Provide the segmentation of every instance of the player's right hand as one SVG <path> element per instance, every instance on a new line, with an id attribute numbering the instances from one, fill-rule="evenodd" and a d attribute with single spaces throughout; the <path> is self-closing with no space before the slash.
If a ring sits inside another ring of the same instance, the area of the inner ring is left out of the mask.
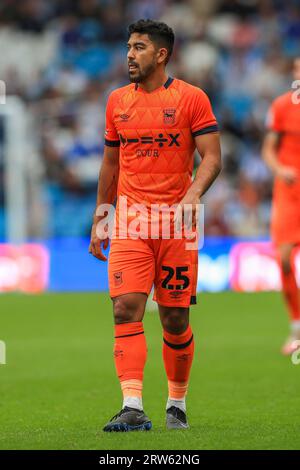
<path id="1" fill-rule="evenodd" d="M 90 253 L 98 259 L 103 261 L 107 261 L 107 257 L 103 254 L 102 249 L 102 245 L 104 250 L 107 249 L 109 240 L 108 237 L 103 234 L 102 238 L 100 233 L 99 235 L 99 229 L 97 232 L 97 225 L 95 222 L 92 227 L 91 234 L 91 238 L 89 248 L 89 253 Z M 99 237 L 100 234 L 100 239 Z"/>
<path id="2" fill-rule="evenodd" d="M 280 179 L 288 184 L 293 184 L 299 177 L 297 170 L 295 168 L 287 166 L 281 166 L 277 169 L 276 174 L 276 176 Z"/>

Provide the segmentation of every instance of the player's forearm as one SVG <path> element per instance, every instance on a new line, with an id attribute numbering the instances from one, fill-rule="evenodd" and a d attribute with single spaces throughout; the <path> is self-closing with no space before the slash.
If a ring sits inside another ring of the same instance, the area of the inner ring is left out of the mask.
<path id="1" fill-rule="evenodd" d="M 98 207 L 102 204 L 113 204 L 115 201 L 117 196 L 117 192 L 119 173 L 119 165 L 114 163 L 110 163 L 104 160 L 99 174 L 96 208 L 93 219 L 96 223 L 101 217 L 96 215 Z"/>
<path id="2" fill-rule="evenodd" d="M 281 166 L 277 156 L 278 152 L 278 141 L 279 139 L 277 135 L 273 132 L 269 132 L 266 136 L 263 143 L 262 152 L 262 156 L 266 164 L 275 175 L 277 174 L 280 169 Z"/>
<path id="3" fill-rule="evenodd" d="M 277 174 L 280 169 L 280 164 L 277 157 L 277 149 L 273 147 L 269 146 L 265 146 L 267 147 L 263 147 L 262 154 L 264 160 L 266 164 L 275 175 Z"/>
<path id="4" fill-rule="evenodd" d="M 276 175 L 280 169 L 280 164 L 278 161 L 277 157 L 277 153 L 270 152 L 266 152 L 263 156 L 263 158 L 265 162 L 270 169 L 274 175 Z"/>
<path id="5" fill-rule="evenodd" d="M 221 156 L 218 152 L 218 154 L 205 155 L 202 161 L 197 170 L 194 181 L 189 189 L 189 191 L 199 198 L 206 192 L 213 183 L 219 174 L 222 168 L 221 160 Z"/>

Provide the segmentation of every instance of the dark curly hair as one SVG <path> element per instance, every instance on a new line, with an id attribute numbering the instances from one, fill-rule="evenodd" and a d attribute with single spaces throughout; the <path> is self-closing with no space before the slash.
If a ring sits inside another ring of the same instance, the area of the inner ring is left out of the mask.
<path id="1" fill-rule="evenodd" d="M 173 50 L 173 47 L 175 38 L 174 33 L 171 27 L 164 23 L 153 20 L 147 19 L 140 19 L 134 23 L 130 24 L 128 28 L 128 40 L 133 33 L 147 34 L 152 42 L 154 42 L 157 46 L 164 47 L 169 51 L 167 56 L 166 63 L 168 62 Z"/>

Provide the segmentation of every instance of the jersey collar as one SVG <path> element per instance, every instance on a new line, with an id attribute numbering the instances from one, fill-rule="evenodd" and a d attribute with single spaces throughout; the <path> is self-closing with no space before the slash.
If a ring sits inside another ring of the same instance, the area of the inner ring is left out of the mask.
<path id="1" fill-rule="evenodd" d="M 165 89 L 169 88 L 169 87 L 172 83 L 174 80 L 174 78 L 170 77 L 168 77 L 168 78 L 164 84 L 163 86 Z M 138 90 L 138 83 L 136 83 L 135 86 L 135 90 Z M 160 89 L 161 88 L 160 86 L 157 90 L 153 90 L 153 92 L 154 92 Z M 150 93 L 152 93 L 151 91 Z"/>

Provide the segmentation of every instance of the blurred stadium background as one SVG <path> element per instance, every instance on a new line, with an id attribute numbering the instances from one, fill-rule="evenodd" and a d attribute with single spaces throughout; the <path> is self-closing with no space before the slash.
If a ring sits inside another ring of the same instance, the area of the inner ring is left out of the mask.
<path id="1" fill-rule="evenodd" d="M 0 251 L 0 290 L 107 290 L 106 267 L 87 256 L 87 247 L 95 201 L 98 172 L 103 152 L 104 109 L 108 93 L 113 89 L 128 83 L 126 67 L 126 26 L 135 19 L 146 17 L 160 19 L 170 24 L 176 32 L 176 45 L 168 73 L 203 88 L 211 98 L 222 132 L 223 172 L 205 198 L 205 246 L 200 254 L 199 289 L 213 291 L 231 288 L 246 290 L 279 288 L 280 282 L 277 267 L 269 244 L 243 245 L 232 253 L 232 249 L 239 241 L 268 240 L 272 178 L 261 159 L 260 150 L 267 110 L 271 100 L 291 86 L 291 58 L 300 48 L 300 15 L 299 2 L 278 0 L 138 0 L 54 0 L 50 2 L 43 0 L 0 0 L 0 78 L 6 85 L 6 104 L 0 104 L 0 239 L 9 243 L 34 241 L 38 246 L 20 246 L 2 245 Z"/>

